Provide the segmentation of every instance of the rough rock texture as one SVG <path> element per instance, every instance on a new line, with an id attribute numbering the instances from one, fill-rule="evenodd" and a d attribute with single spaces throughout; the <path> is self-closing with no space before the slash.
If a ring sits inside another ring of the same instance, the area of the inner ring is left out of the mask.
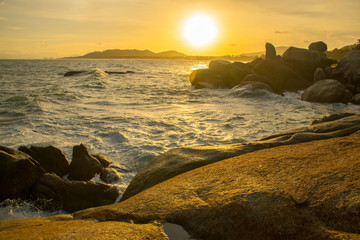
<path id="1" fill-rule="evenodd" d="M 310 85 L 310 83 L 300 76 L 290 65 L 285 62 L 281 60 L 263 60 L 258 63 L 253 69 L 256 73 L 266 77 L 272 80 L 278 89 L 282 90 L 295 91 L 303 89 Z"/>
<path id="2" fill-rule="evenodd" d="M 100 173 L 103 168 L 100 162 L 94 157 L 89 154 L 87 149 L 82 143 L 81 145 L 75 146 L 73 148 L 73 158 L 70 164 L 70 173 L 68 178 L 71 180 L 76 180 L 85 181 L 89 180 L 94 177 L 95 173 Z"/>
<path id="3" fill-rule="evenodd" d="M 33 159 L 28 155 L 20 151 L 2 146 L 0 146 L 0 202 L 8 198 L 18 197 L 30 191 L 30 190 L 40 177 L 45 173 L 44 169 L 40 166 L 38 162 Z"/>
<path id="4" fill-rule="evenodd" d="M 349 136 L 276 147 L 246 154 L 201 167 L 172 178 L 117 204 L 84 210 L 74 213 L 75 219 L 96 219 L 100 221 L 133 221 L 139 223 L 146 223 L 155 220 L 165 221 L 182 225 L 194 237 L 205 239 L 248 239 L 341 239 L 346 236 L 346 239 L 358 239 L 360 235 L 360 160 L 359 156 L 360 148 L 360 131 Z"/>
<path id="5" fill-rule="evenodd" d="M 344 85 L 338 81 L 333 79 L 324 79 L 326 80 L 322 80 L 315 83 L 305 90 L 301 96 L 301 99 L 305 101 L 313 102 L 328 103 L 337 103 L 335 102 L 347 103 L 351 100 L 352 96 L 351 92 L 350 91 L 346 89 Z"/>
<path id="6" fill-rule="evenodd" d="M 111 163 L 111 161 L 109 160 L 104 156 L 100 154 L 96 154 L 98 155 L 91 155 L 96 158 L 104 168 L 108 167 Z"/>
<path id="7" fill-rule="evenodd" d="M 360 93 L 360 51 L 358 50 L 354 50 L 347 53 L 347 54 L 338 64 L 333 74 L 333 77 L 338 80 L 342 82 L 346 87 L 352 91 L 352 93 Z"/>
<path id="8" fill-rule="evenodd" d="M 206 147 L 184 147 L 172 149 L 156 157 L 135 176 L 122 196 L 122 201 L 161 182 L 180 174 L 202 166 L 228 158 L 255 151 L 276 146 L 293 144 L 348 135 L 356 131 L 360 130 L 360 115 L 345 116 L 345 117 L 334 119 L 336 120 L 312 124 L 310 127 L 300 128 L 273 135 L 255 142 L 233 144 L 229 145 L 214 146 Z"/>
<path id="9" fill-rule="evenodd" d="M 99 222 L 95 220 L 78 220 L 74 219 L 69 215 L 62 215 L 48 218 L 35 218 L 5 221 L 0 221 L 0 239 L 13 240 L 23 239 L 32 240 L 46 239 L 59 240 L 69 239 L 76 240 L 90 239 L 103 240 L 123 239 L 140 240 L 150 239 L 153 240 L 163 240 L 168 239 L 162 229 L 161 224 L 156 223 L 142 224 L 138 224 L 119 222 Z"/>
<path id="10" fill-rule="evenodd" d="M 319 42 L 314 42 L 309 45 L 308 48 L 310 50 L 318 51 L 322 52 L 326 52 L 327 50 L 327 44 L 322 41 L 317 41 Z"/>
<path id="11" fill-rule="evenodd" d="M 68 160 L 65 156 L 63 152 L 59 149 L 52 146 L 45 147 L 33 146 L 29 148 L 25 146 L 20 146 L 19 150 L 29 155 L 38 162 L 39 162 L 46 172 L 52 172 L 56 174 L 61 177 L 69 173 L 70 168 L 70 164 Z"/>
<path id="12" fill-rule="evenodd" d="M 306 80 L 312 81 L 313 79 L 314 73 L 317 68 L 324 68 L 331 65 L 334 61 L 327 58 L 327 56 L 322 52 L 300 48 L 290 47 L 283 53 L 282 58 L 287 62 L 293 66 Z"/>

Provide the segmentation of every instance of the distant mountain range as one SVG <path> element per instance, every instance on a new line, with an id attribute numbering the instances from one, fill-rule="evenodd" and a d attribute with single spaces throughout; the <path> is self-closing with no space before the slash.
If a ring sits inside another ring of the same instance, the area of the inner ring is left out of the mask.
<path id="1" fill-rule="evenodd" d="M 96 59 L 111 59 L 132 58 L 138 58 L 142 59 L 145 58 L 154 59 L 158 58 L 161 59 L 172 58 L 170 59 L 179 58 L 185 58 L 188 56 L 187 55 L 173 50 L 157 53 L 153 52 L 149 50 L 139 50 L 135 49 L 129 50 L 111 49 L 113 50 L 97 51 L 86 54 L 82 56 L 74 57 L 65 57 L 68 58 L 75 58 Z"/>

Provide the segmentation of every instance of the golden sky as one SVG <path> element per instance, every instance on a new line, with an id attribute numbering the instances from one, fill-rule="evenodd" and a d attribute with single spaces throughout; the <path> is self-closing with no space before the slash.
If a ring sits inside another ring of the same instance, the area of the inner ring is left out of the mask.
<path id="1" fill-rule="evenodd" d="M 329 49 L 355 43 L 360 37 L 360 0 L 354 0 L 245 0 L 204 0 L 200 1 L 192 0 L 173 1 L 167 0 L 110 0 L 0 0 L 0 58 L 35 58 L 60 57 L 81 55 L 94 51 L 100 51 L 108 49 L 148 49 L 155 52 L 170 50 L 176 50 L 189 55 L 223 55 L 262 51 L 266 42 L 270 42 L 277 46 L 290 46 L 307 47 L 310 42 L 322 40 L 328 44 Z M 216 23 L 218 30 L 217 38 L 209 45 L 201 47 L 194 47 L 184 40 L 182 30 L 188 18 L 198 14 L 204 14 L 212 18 Z"/>

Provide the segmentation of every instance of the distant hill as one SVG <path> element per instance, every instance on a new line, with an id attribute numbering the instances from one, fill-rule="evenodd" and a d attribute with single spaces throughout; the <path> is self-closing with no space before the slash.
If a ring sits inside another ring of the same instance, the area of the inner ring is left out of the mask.
<path id="1" fill-rule="evenodd" d="M 336 48 L 330 51 L 327 51 L 326 54 L 329 57 L 327 58 L 338 60 L 336 61 L 340 61 L 349 51 L 356 49 L 360 49 L 360 38 L 357 43 L 351 45 L 345 46 L 341 48 L 340 49 Z"/>
<path id="2" fill-rule="evenodd" d="M 129 50 L 111 49 L 112 50 L 98 51 L 88 53 L 82 56 L 74 57 L 66 57 L 69 58 L 94 59 L 111 59 L 132 58 L 141 58 L 139 59 L 146 58 L 144 59 L 149 58 L 150 59 L 155 58 L 161 58 L 159 59 L 168 58 L 186 58 L 187 56 L 188 55 L 175 51 L 168 51 L 157 53 L 155 53 L 149 50 L 141 50 L 133 49 Z"/>

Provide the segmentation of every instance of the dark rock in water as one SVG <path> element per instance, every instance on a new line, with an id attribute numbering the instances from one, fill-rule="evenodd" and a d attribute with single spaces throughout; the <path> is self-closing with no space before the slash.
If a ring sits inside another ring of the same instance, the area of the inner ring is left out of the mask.
<path id="1" fill-rule="evenodd" d="M 269 136 L 258 141 L 228 145 L 199 147 L 184 147 L 172 149 L 164 153 L 159 155 L 140 171 L 137 173 L 124 193 L 121 200 L 127 199 L 142 191 L 168 179 L 199 167 L 225 159 L 256 151 L 261 149 L 265 149 L 285 145 L 289 145 L 317 140 L 338 137 L 347 136 L 355 132 L 360 130 L 360 115 L 355 115 L 328 122 L 311 125 L 312 126 L 292 130 Z"/>
<path id="2" fill-rule="evenodd" d="M 264 90 L 268 91 L 273 93 L 273 92 L 270 86 L 269 87 L 266 83 L 254 81 L 243 81 L 243 82 L 239 84 L 233 88 L 231 89 L 230 93 L 234 93 L 239 88 L 245 88 L 249 91 Z"/>
<path id="3" fill-rule="evenodd" d="M 337 103 L 335 102 L 347 103 L 351 100 L 352 96 L 351 92 L 347 90 L 343 84 L 336 80 L 332 79 L 325 79 L 327 80 L 322 80 L 317 82 L 305 90 L 301 97 L 302 100 L 311 102 L 330 103 Z"/>
<path id="4" fill-rule="evenodd" d="M 360 93 L 360 88 L 359 90 L 360 84 L 360 51 L 358 50 L 353 50 L 346 54 L 346 55 L 338 64 L 333 74 L 333 77 L 338 80 L 342 82 L 344 85 L 349 86 L 347 85 L 353 86 L 353 93 Z"/>
<path id="5" fill-rule="evenodd" d="M 314 120 L 312 123 L 312 125 L 322 123 L 334 121 L 347 117 L 353 116 L 357 114 L 351 113 L 343 113 L 341 114 L 335 114 L 328 116 L 326 116 L 319 120 Z"/>
<path id="6" fill-rule="evenodd" d="M 266 50 L 265 57 L 265 59 L 272 60 L 272 59 L 276 59 L 276 50 L 274 46 L 270 43 L 267 42 L 265 46 Z"/>
<path id="7" fill-rule="evenodd" d="M 352 103 L 355 104 L 360 105 L 360 93 L 357 93 L 359 94 L 354 95 L 351 100 Z"/>
<path id="8" fill-rule="evenodd" d="M 70 183 L 54 174 L 50 173 L 45 173 L 40 179 L 36 185 L 33 192 L 34 196 L 41 198 L 48 199 L 53 201 L 62 209 L 69 212 L 73 212 L 87 208 L 105 205 L 114 203 L 118 196 L 118 192 L 116 188 L 106 184 L 91 182 L 74 181 Z"/>
<path id="9" fill-rule="evenodd" d="M 2 146 L 0 146 L 0 202 L 8 198 L 12 198 L 21 196 L 26 195 L 38 180 L 45 172 L 38 162 L 32 158 L 28 155 L 20 151 Z"/>
<path id="10" fill-rule="evenodd" d="M 314 73 L 314 80 L 312 81 L 317 82 L 321 80 L 328 79 L 329 77 L 325 72 L 323 68 L 317 68 Z"/>
<path id="11" fill-rule="evenodd" d="M 72 212 L 93 207 L 106 205 L 114 203 L 119 195 L 118 190 L 114 187 L 106 184 L 100 183 L 96 183 L 91 181 L 87 182 L 79 181 L 73 181 L 66 189 L 63 198 L 63 203 L 62 203 L 64 211 Z"/>
<path id="12" fill-rule="evenodd" d="M 314 72 L 318 68 L 324 68 L 336 62 L 336 61 L 330 59 L 322 52 L 299 48 L 291 47 L 286 50 L 282 56 L 284 60 L 295 68 L 303 77 L 309 81 L 313 81 Z"/>
<path id="13" fill-rule="evenodd" d="M 124 71 L 126 72 L 120 71 L 105 71 L 105 73 L 110 74 L 123 74 L 136 73 L 133 71 Z"/>
<path id="14" fill-rule="evenodd" d="M 100 179 L 105 182 L 108 183 L 112 183 L 121 180 L 123 174 L 126 173 L 130 172 L 128 169 L 122 166 L 118 165 L 112 165 L 110 166 L 105 168 L 101 171 L 100 175 Z"/>
<path id="15" fill-rule="evenodd" d="M 70 72 L 66 72 L 64 75 L 64 77 L 68 77 L 72 76 L 81 75 L 85 73 L 87 73 L 87 71 L 68 71 Z"/>
<path id="16" fill-rule="evenodd" d="M 196 88 L 200 89 L 201 88 L 225 88 L 224 84 L 222 83 L 224 82 L 223 77 L 215 72 L 214 70 L 210 69 L 197 69 L 199 70 L 194 70 L 189 76 L 191 84 Z"/>
<path id="17" fill-rule="evenodd" d="M 283 95 L 283 93 L 281 89 L 279 89 L 273 81 L 266 77 L 258 74 L 249 74 L 243 79 L 242 83 L 257 82 L 263 83 L 267 85 L 270 89 L 270 92 L 277 93 L 275 94 Z"/>
<path id="18" fill-rule="evenodd" d="M 291 91 L 297 91 L 308 87 L 311 83 L 300 76 L 290 65 L 285 62 L 281 60 L 263 60 L 256 65 L 253 70 L 257 73 L 266 77 L 272 80 L 276 87 L 282 91 L 286 90 Z"/>
<path id="19" fill-rule="evenodd" d="M 25 146 L 20 146 L 19 150 L 29 155 L 38 162 L 39 162 L 46 172 L 52 172 L 56 174 L 61 177 L 69 173 L 70 167 L 69 161 L 61 150 L 52 146 L 44 147 L 32 146 L 29 148 Z"/>
<path id="20" fill-rule="evenodd" d="M 108 167 L 111 163 L 111 161 L 109 160 L 104 156 L 100 154 L 96 154 L 98 155 L 91 155 L 94 157 L 99 161 L 104 168 Z"/>
<path id="21" fill-rule="evenodd" d="M 70 173 L 68 178 L 71 180 L 76 180 L 85 181 L 89 180 L 94 177 L 95 173 L 100 173 L 103 168 L 100 162 L 94 157 L 89 154 L 87 149 L 82 143 L 81 145 L 75 146 L 74 145 L 73 152 L 73 158 L 70 164 Z"/>
<path id="22" fill-rule="evenodd" d="M 310 50 L 318 51 L 322 52 L 326 52 L 327 50 L 327 44 L 322 41 L 317 41 L 319 42 L 314 42 L 309 45 L 308 48 Z"/>

